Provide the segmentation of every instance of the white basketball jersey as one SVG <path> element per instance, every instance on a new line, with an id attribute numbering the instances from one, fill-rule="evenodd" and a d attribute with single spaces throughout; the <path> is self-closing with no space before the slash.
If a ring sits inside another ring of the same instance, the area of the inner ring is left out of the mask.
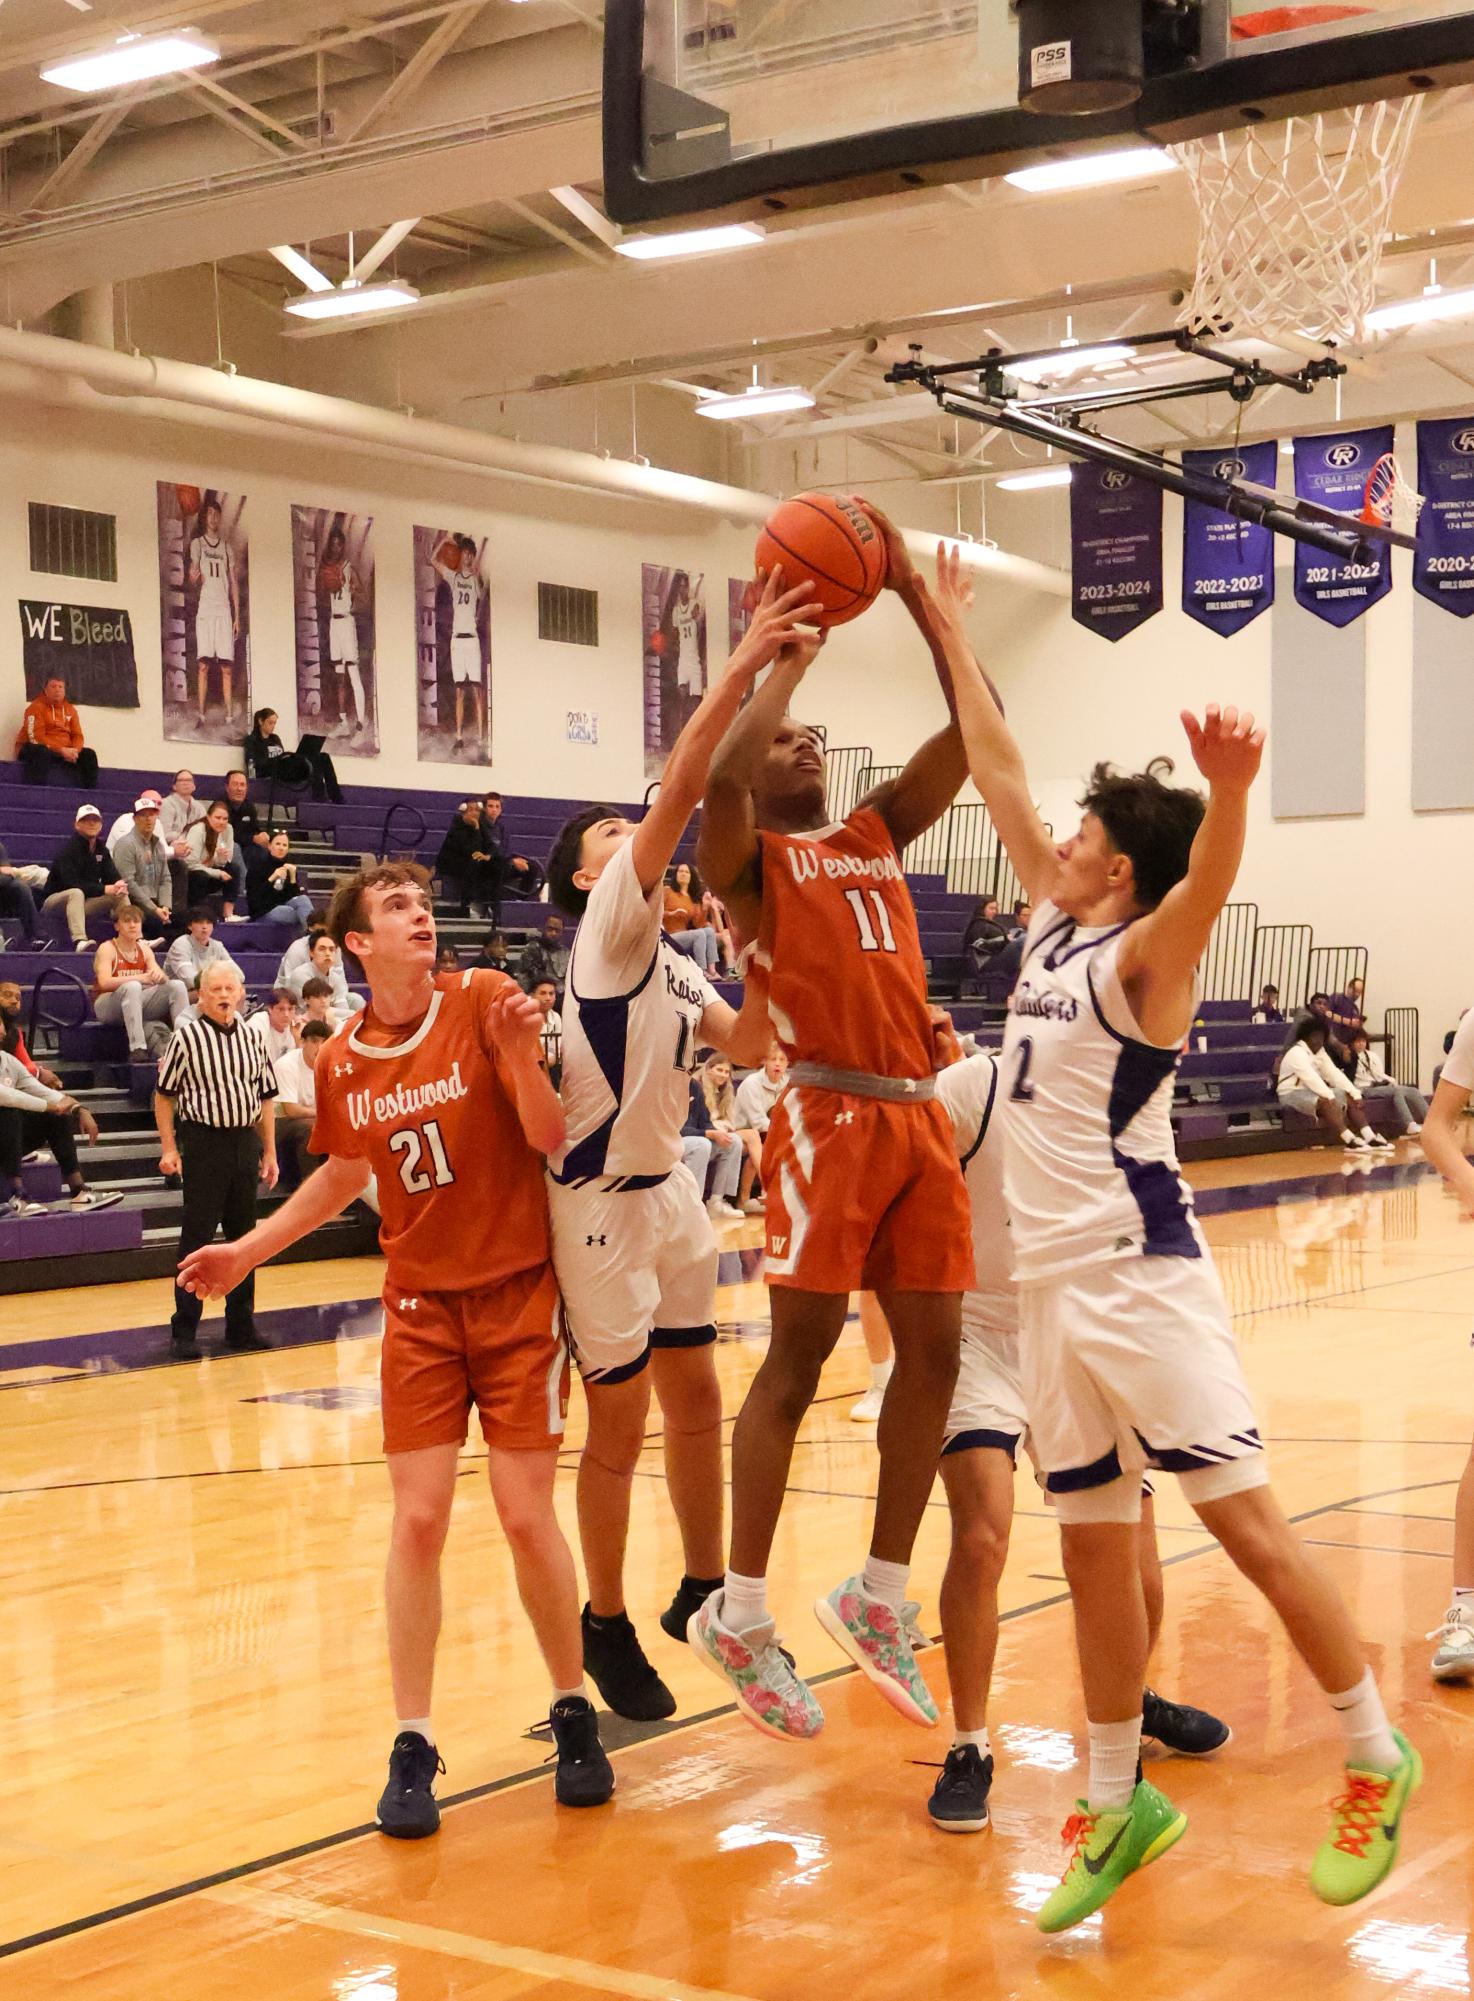
<path id="1" fill-rule="evenodd" d="M 479 582 L 474 572 L 469 573 L 463 570 L 452 574 L 450 580 L 453 610 L 452 637 L 477 638 L 476 622 Z"/>
<path id="2" fill-rule="evenodd" d="M 673 614 L 673 625 L 678 644 L 677 668 L 680 675 L 687 677 L 699 674 L 699 615 L 694 602 L 688 601 L 686 605 L 676 608 Z"/>
<path id="3" fill-rule="evenodd" d="M 1169 1115 L 1180 1051 L 1143 1040 L 1122 988 L 1117 961 L 1125 926 L 1082 928 L 1048 901 L 1034 912 L 1006 1030 L 1000 1090 L 1004 1098 L 1005 1178 L 1017 1272 L 1026 1283 L 1120 1255 L 1200 1257 L 1203 1249 L 1189 1190 L 1180 1176 Z"/>
<path id="4" fill-rule="evenodd" d="M 936 1096 L 950 1118 L 971 1206 L 975 1286 L 962 1296 L 963 1330 L 978 1334 L 1013 1367 L 1017 1364 L 1018 1311 L 1011 1232 L 1005 1197 L 1003 1120 L 999 1112 L 1003 1059 L 993 1052 L 981 1052 L 943 1070 L 936 1079 Z"/>
<path id="5" fill-rule="evenodd" d="M 199 614 L 228 616 L 230 612 L 229 592 L 230 560 L 228 547 L 222 538 L 212 539 L 201 536 L 192 541 L 190 559 L 191 567 L 200 573 L 201 579 L 198 608 Z"/>
<path id="6" fill-rule="evenodd" d="M 353 617 L 353 571 L 351 563 L 344 561 L 341 567 L 342 580 L 338 588 L 329 593 L 330 614 L 334 617 Z"/>
<path id="7" fill-rule="evenodd" d="M 606 867 L 591 892 L 570 955 L 563 1012 L 562 1096 L 567 1122 L 567 1141 L 550 1162 L 555 1181 L 576 1185 L 604 1177 L 663 1176 L 680 1162 L 702 1019 L 716 992 L 692 960 L 677 952 L 662 933 L 663 884 L 658 882 L 648 898 L 641 890 L 630 843 L 626 842 Z"/>

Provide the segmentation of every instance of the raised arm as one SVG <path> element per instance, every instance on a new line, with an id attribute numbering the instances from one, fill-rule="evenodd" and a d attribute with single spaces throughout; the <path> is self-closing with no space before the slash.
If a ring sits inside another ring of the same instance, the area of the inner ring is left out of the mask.
<path id="1" fill-rule="evenodd" d="M 555 1152 L 567 1136 L 564 1110 L 543 1066 L 541 1040 L 543 1017 L 534 1000 L 519 989 L 509 986 L 491 1004 L 498 1072 L 513 1100 L 525 1137 L 535 1150 L 546 1155 Z"/>

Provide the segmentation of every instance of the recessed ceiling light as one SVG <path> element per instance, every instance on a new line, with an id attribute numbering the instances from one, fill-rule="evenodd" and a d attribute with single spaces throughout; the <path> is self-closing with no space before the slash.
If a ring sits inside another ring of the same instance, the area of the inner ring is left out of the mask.
<path id="1" fill-rule="evenodd" d="M 209 65 L 219 60 L 220 48 L 189 31 L 151 36 L 124 36 L 113 46 L 86 56 L 66 59 L 41 69 L 41 79 L 61 87 L 86 93 Z"/>
<path id="2" fill-rule="evenodd" d="M 752 387 L 738 393 L 706 396 L 696 406 L 697 415 L 720 420 L 729 420 L 786 413 L 815 407 L 815 398 L 808 390 L 796 386 L 779 387 Z"/>
<path id="3" fill-rule="evenodd" d="M 1156 148 L 1133 148 L 1114 152 L 1082 153 L 1069 158 L 1017 170 L 1004 176 L 1009 184 L 1034 192 L 1057 191 L 1107 185 L 1176 170 L 1175 163 L 1166 151 Z"/>
<path id="4" fill-rule="evenodd" d="M 1376 307 L 1367 313 L 1365 320 L 1366 330 L 1376 332 L 1389 331 L 1435 321 L 1474 314 L 1474 288 L 1455 290 L 1432 289 L 1417 297 Z"/>
<path id="5" fill-rule="evenodd" d="M 1025 491 L 1070 484 L 1073 470 L 1068 464 L 1038 468 L 1005 476 L 996 481 L 996 486 L 1002 490 Z"/>
<path id="6" fill-rule="evenodd" d="M 299 295 L 284 302 L 284 311 L 306 319 L 345 318 L 418 303 L 421 295 L 416 288 L 401 280 L 396 279 L 360 285 L 346 279 L 342 285 Z"/>
<path id="7" fill-rule="evenodd" d="M 619 255 L 634 259 L 651 261 L 691 256 L 745 247 L 765 241 L 764 230 L 757 224 L 739 223 L 660 235 L 638 236 L 622 239 L 613 246 Z"/>

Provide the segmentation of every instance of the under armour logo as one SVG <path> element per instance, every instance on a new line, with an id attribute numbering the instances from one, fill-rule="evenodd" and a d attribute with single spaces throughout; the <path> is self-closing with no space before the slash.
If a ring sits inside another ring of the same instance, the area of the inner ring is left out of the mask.
<path id="1" fill-rule="evenodd" d="M 353 1075 L 353 1067 L 351 1063 L 343 1064 L 337 1064 L 335 1063 L 333 1067 L 333 1076 Z"/>
<path id="2" fill-rule="evenodd" d="M 591 1234 L 586 1236 L 586 1245 L 591 1248 L 596 1244 L 602 1247 L 607 1244 L 607 1239 L 605 1235 L 601 1234 L 597 1235 Z"/>
<path id="3" fill-rule="evenodd" d="M 852 1124 L 857 1116 L 853 1110 L 846 1110 L 835 1116 L 834 1122 L 836 1126 Z"/>
<path id="4" fill-rule="evenodd" d="M 415 1310 L 418 1305 L 418 1297 L 408 1297 L 399 1299 L 399 1311 L 406 1312 Z"/>

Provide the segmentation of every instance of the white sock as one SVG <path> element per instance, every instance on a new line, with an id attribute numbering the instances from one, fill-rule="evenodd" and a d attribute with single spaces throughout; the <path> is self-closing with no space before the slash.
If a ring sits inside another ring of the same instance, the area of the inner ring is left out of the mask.
<path id="1" fill-rule="evenodd" d="M 565 1689 L 554 1688 L 550 1698 L 550 1707 L 554 1706 L 561 1701 L 579 1698 L 588 1700 L 587 1684 L 581 1680 L 577 1686 Z"/>
<path id="2" fill-rule="evenodd" d="M 436 1746 L 430 1716 L 421 1718 L 405 1719 L 396 1719 L 396 1734 L 418 1733 L 432 1749 Z"/>
<path id="3" fill-rule="evenodd" d="M 1143 1719 L 1139 1716 L 1125 1721 L 1104 1723 L 1088 1722 L 1089 1778 L 1087 1800 L 1091 1812 L 1119 1809 L 1129 1803 L 1136 1787 Z"/>
<path id="4" fill-rule="evenodd" d="M 870 1388 L 884 1392 L 892 1375 L 894 1361 L 892 1357 L 883 1362 L 870 1364 Z"/>
<path id="5" fill-rule="evenodd" d="M 1374 1142 L 1378 1136 L 1369 1124 L 1364 1126 L 1360 1129 L 1362 1137 L 1370 1142 Z"/>
<path id="6" fill-rule="evenodd" d="M 766 1577 L 751 1578 L 729 1570 L 725 1574 L 722 1597 L 721 1622 L 729 1631 L 739 1634 L 745 1633 L 765 1623 L 770 1617 L 766 1602 Z"/>
<path id="7" fill-rule="evenodd" d="M 1346 1692 L 1327 1696 L 1331 1706 L 1336 1713 L 1345 1739 L 1348 1765 L 1388 1772 L 1395 1770 L 1403 1756 L 1391 1734 L 1382 1700 L 1372 1670 L 1367 1668 L 1358 1684 Z"/>
<path id="8" fill-rule="evenodd" d="M 905 1601 L 906 1588 L 909 1576 L 909 1564 L 894 1564 L 867 1555 L 862 1575 L 862 1588 L 869 1597 L 885 1603 L 899 1614 Z"/>
<path id="9" fill-rule="evenodd" d="M 991 1755 L 991 1746 L 988 1729 L 984 1726 L 974 1730 L 968 1731 L 960 1729 L 954 1729 L 953 1748 L 959 1748 L 966 1745 L 975 1746 L 983 1758 Z"/>

